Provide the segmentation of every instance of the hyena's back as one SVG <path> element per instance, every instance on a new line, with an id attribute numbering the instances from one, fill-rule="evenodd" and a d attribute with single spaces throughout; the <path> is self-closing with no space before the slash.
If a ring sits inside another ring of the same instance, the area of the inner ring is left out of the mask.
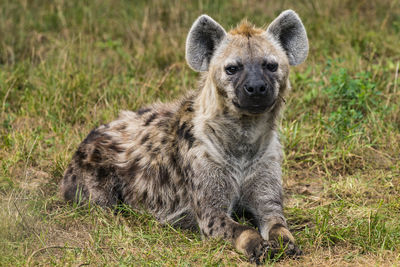
<path id="1" fill-rule="evenodd" d="M 66 171 L 61 184 L 61 194 L 67 201 L 84 202 L 89 201 L 104 206 L 113 206 L 119 203 L 125 203 L 134 207 L 144 207 L 162 221 L 173 222 L 182 217 L 186 217 L 184 225 L 194 224 L 194 219 L 190 211 L 190 200 L 188 199 L 186 187 L 187 177 L 191 171 L 190 164 L 186 163 L 187 159 L 187 153 L 193 146 L 196 141 L 193 135 L 193 126 L 192 121 L 194 92 L 177 103 L 168 105 L 160 104 L 141 109 L 136 112 L 123 112 L 119 119 L 108 124 L 103 125 L 92 131 L 80 145 Z"/>

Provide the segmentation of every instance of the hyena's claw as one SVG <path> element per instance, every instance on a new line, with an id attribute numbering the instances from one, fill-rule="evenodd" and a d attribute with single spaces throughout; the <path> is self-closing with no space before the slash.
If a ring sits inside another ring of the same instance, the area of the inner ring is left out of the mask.
<path id="1" fill-rule="evenodd" d="M 303 253 L 296 244 L 291 241 L 284 241 L 283 243 L 276 240 L 272 240 L 270 241 L 269 242 L 269 246 L 270 250 L 268 254 L 268 258 L 272 259 L 276 257 L 280 257 L 278 258 L 285 257 L 296 258 L 300 257 Z"/>
<path id="2" fill-rule="evenodd" d="M 267 253 L 269 249 L 269 245 L 267 241 L 264 241 L 260 243 L 255 247 L 254 247 L 250 257 L 249 256 L 249 261 L 254 264 L 259 265 L 263 264 L 266 258 L 266 253 Z"/>

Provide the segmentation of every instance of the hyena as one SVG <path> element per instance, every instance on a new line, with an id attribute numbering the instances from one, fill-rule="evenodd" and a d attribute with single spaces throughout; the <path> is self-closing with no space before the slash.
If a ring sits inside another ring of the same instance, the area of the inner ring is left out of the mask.
<path id="1" fill-rule="evenodd" d="M 305 29 L 298 15 L 294 11 L 288 10 L 282 13 L 265 29 L 256 28 L 245 20 L 236 28 L 227 32 L 209 16 L 203 14 L 195 21 L 188 34 L 186 45 L 186 59 L 189 66 L 202 74 L 199 88 L 173 103 L 159 103 L 139 109 L 135 112 L 123 111 L 118 119 L 93 130 L 80 145 L 74 155 L 61 183 L 61 193 L 67 201 L 90 201 L 101 206 L 112 207 L 122 202 L 135 208 L 145 208 L 161 222 L 183 227 L 198 228 L 204 237 L 218 237 L 231 241 L 234 247 L 256 263 L 261 262 L 269 251 L 273 252 L 278 241 L 286 246 L 286 254 L 291 255 L 300 253 L 289 230 L 283 214 L 283 197 L 281 175 L 281 165 L 283 154 L 277 131 L 277 122 L 285 101 L 285 95 L 290 88 L 289 79 L 289 66 L 302 63 L 308 55 L 308 41 Z M 238 223 L 233 217 L 234 212 L 248 216 L 255 227 Z"/>

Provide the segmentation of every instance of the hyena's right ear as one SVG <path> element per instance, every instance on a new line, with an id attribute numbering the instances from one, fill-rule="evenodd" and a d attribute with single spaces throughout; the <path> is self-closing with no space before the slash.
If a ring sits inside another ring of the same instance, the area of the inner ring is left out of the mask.
<path id="1" fill-rule="evenodd" d="M 186 42 L 186 59 L 188 64 L 193 70 L 198 71 L 207 71 L 212 57 L 216 49 L 220 43 L 224 38 L 226 34 L 225 30 L 215 21 L 210 17 L 206 15 L 202 15 L 195 21 L 190 30 Z"/>

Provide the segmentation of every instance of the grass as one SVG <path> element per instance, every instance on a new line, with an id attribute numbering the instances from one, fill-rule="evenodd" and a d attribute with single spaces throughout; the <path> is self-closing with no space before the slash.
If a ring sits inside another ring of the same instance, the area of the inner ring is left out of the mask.
<path id="1" fill-rule="evenodd" d="M 0 266 L 63 265 L 160 265 L 164 266 L 189 265 L 247 265 L 246 260 L 228 244 L 219 240 L 202 241 L 199 234 L 161 225 L 143 211 L 134 211 L 125 206 L 121 212 L 100 209 L 94 206 L 79 207 L 63 204 L 58 195 L 58 184 L 75 148 L 92 128 L 115 118 L 121 109 L 133 110 L 158 99 L 168 101 L 195 87 L 198 75 L 188 68 L 184 59 L 184 44 L 187 32 L 195 18 L 205 12 L 228 28 L 234 26 L 244 17 L 259 25 L 267 24 L 284 9 L 291 8 L 299 13 L 307 29 L 310 42 L 310 53 L 306 63 L 293 69 L 291 74 L 292 90 L 281 126 L 281 138 L 285 147 L 284 182 L 286 197 L 285 212 L 292 230 L 305 254 L 299 260 L 286 259 L 266 264 L 278 266 L 400 266 L 400 87 L 399 83 L 400 43 L 400 2 L 395 0 L 369 1 L 275 1 L 267 3 L 253 0 L 243 1 L 134 1 L 110 0 L 86 1 L 4 0 L 0 5 L 0 249 Z"/>

